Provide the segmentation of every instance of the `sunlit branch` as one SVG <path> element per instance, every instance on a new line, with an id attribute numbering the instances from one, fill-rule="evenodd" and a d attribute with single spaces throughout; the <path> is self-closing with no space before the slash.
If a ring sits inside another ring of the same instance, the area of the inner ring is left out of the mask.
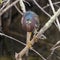
<path id="1" fill-rule="evenodd" d="M 60 44 L 60 42 L 59 40 L 56 44 L 55 43 L 51 49 L 51 52 L 49 56 L 46 58 L 48 59 L 52 56 L 57 48 L 60 48 L 60 46 L 56 46 L 59 44 Z"/>

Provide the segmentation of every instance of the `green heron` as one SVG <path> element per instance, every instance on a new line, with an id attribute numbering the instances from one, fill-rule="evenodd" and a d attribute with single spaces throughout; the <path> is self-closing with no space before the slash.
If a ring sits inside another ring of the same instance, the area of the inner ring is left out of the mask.
<path id="1" fill-rule="evenodd" d="M 31 47 L 30 43 L 30 39 L 33 31 L 34 32 L 36 29 L 37 27 L 38 29 L 39 23 L 38 15 L 35 13 L 31 11 L 28 11 L 24 13 L 21 20 L 22 27 L 27 33 L 27 38 L 26 42 L 29 48 Z M 27 50 L 26 56 L 28 56 L 28 51 L 30 50 Z"/>
<path id="2" fill-rule="evenodd" d="M 23 14 L 23 16 L 21 20 L 22 26 L 23 29 L 28 32 L 32 32 L 34 29 L 39 27 L 39 22 L 38 15 L 35 13 L 31 11 L 27 11 L 27 12 Z"/>
<path id="3" fill-rule="evenodd" d="M 39 27 L 40 23 L 39 25 L 39 19 L 37 14 L 31 11 L 26 11 L 28 12 L 24 13 L 22 19 L 21 18 L 22 28 L 27 32 L 29 32 L 28 36 L 29 34 L 31 37 L 31 32 L 33 32 L 35 34 L 39 33 L 37 31 Z M 42 33 L 41 37 L 38 38 L 42 39 L 46 39 L 46 35 L 45 37 Z"/>

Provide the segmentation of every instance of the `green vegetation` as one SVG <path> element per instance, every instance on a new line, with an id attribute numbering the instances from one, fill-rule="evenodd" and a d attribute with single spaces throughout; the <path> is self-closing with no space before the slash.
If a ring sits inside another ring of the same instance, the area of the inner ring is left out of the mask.
<path id="1" fill-rule="evenodd" d="M 0 60 L 12 60 L 11 57 L 5 56 L 1 57 L 0 56 Z"/>
<path id="2" fill-rule="evenodd" d="M 2 3 L 2 0 L 0 0 L 0 3 Z"/>

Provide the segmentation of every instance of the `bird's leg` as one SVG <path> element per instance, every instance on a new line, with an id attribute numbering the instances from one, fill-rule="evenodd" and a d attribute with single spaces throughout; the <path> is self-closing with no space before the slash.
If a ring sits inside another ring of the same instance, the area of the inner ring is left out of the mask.
<path id="1" fill-rule="evenodd" d="M 32 32 L 27 32 L 27 39 L 26 43 L 27 45 L 30 40 Z"/>
<path id="2" fill-rule="evenodd" d="M 27 32 L 27 36 L 26 45 L 29 45 L 30 40 L 32 32 Z M 28 57 L 28 54 L 29 50 L 27 50 L 26 55 Z M 27 59 L 28 59 L 29 58 L 27 58 Z"/>

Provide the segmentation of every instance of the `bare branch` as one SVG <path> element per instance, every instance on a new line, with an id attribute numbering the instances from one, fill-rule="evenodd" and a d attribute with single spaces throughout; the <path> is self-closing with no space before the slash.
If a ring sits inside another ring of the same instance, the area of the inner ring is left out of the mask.
<path id="1" fill-rule="evenodd" d="M 60 3 L 60 1 L 52 3 L 54 5 L 56 5 Z M 50 6 L 50 4 L 47 4 L 47 5 L 42 8 L 44 9 Z"/>
<path id="2" fill-rule="evenodd" d="M 46 60 L 42 55 L 35 50 L 36 49 L 31 48 L 31 50 L 32 50 L 37 54 L 44 60 Z"/>
<path id="3" fill-rule="evenodd" d="M 0 33 L 1 36 L 4 36 L 11 39 L 20 43 L 23 45 L 27 45 L 26 44 L 17 39 L 14 38 L 3 33 Z"/>
<path id="4" fill-rule="evenodd" d="M 10 1 L 11 0 L 7 0 L 9 1 L 5 2 L 3 6 L 2 7 L 1 9 L 0 7 L 0 11 L 2 11 Z"/>

